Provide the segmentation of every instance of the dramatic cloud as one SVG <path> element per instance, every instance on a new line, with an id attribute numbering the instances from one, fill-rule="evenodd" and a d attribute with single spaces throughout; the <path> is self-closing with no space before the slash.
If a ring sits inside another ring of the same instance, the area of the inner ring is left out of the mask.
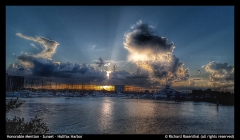
<path id="1" fill-rule="evenodd" d="M 13 74 L 13 75 L 17 74 L 15 75 L 23 75 L 21 76 L 26 75 L 31 75 L 32 73 L 32 71 L 30 69 L 22 67 L 24 66 L 18 63 L 13 63 L 12 65 L 11 63 L 7 69 L 7 73 L 10 75 Z"/>
<path id="2" fill-rule="evenodd" d="M 91 66 L 84 63 L 83 64 L 69 63 L 71 62 L 65 63 L 55 62 L 51 59 L 53 54 L 55 53 L 56 49 L 59 44 L 55 41 L 50 40 L 42 37 L 33 37 L 25 36 L 19 33 L 15 34 L 20 37 L 25 39 L 34 41 L 39 43 L 43 46 L 44 50 L 37 54 L 33 54 L 25 52 L 22 52 L 20 56 L 17 56 L 17 60 L 19 60 L 20 64 L 16 63 L 9 66 L 7 70 L 10 73 L 14 74 L 19 73 L 17 74 L 25 75 L 30 74 L 35 77 L 39 76 L 48 77 L 53 77 L 63 78 L 61 79 L 57 79 L 63 82 L 66 81 L 70 82 L 71 81 L 95 81 L 97 82 L 102 81 L 107 78 L 107 76 L 106 78 L 107 72 L 105 71 L 101 71 Z M 66 80 L 66 78 L 70 78 L 72 80 Z M 105 64 L 104 61 L 103 64 Z"/>
<path id="3" fill-rule="evenodd" d="M 170 84 L 175 81 L 189 80 L 188 79 L 189 76 L 188 69 L 183 69 L 184 63 L 179 61 L 179 59 L 172 54 L 174 47 L 173 43 L 168 43 L 167 39 L 163 37 L 160 37 L 154 34 L 151 27 L 146 24 L 142 24 L 142 22 L 138 22 L 134 27 L 133 25 L 132 31 L 126 34 L 125 33 L 126 41 L 124 42 L 124 46 L 130 53 L 129 60 L 137 64 L 138 68 L 135 73 L 130 73 L 124 70 L 117 70 L 116 64 L 111 66 L 110 62 L 106 62 L 100 57 L 98 61 L 93 61 L 97 66 L 102 67 L 100 66 L 112 67 L 112 71 L 99 70 L 95 67 L 93 67 L 84 63 L 82 64 L 71 63 L 71 62 L 66 63 L 54 62 L 52 59 L 53 54 L 56 52 L 57 47 L 60 43 L 41 37 L 35 37 L 25 36 L 20 33 L 15 34 L 22 38 L 36 42 L 42 45 L 43 50 L 36 54 L 26 53 L 28 52 L 22 52 L 20 56 L 16 56 L 20 63 L 18 67 L 14 65 L 8 68 L 13 72 L 21 71 L 17 69 L 23 69 L 28 72 L 22 73 L 26 75 L 26 73 L 31 74 L 36 77 L 40 76 L 49 77 L 53 79 L 57 79 L 62 82 L 66 81 L 70 82 L 71 81 L 80 82 L 78 81 L 99 82 L 113 84 L 137 85 L 140 86 L 159 86 L 159 83 Z M 30 44 L 34 47 L 37 47 L 33 44 Z M 95 49 L 94 45 L 91 49 Z"/>
<path id="4" fill-rule="evenodd" d="M 115 84 L 133 85 L 138 86 L 145 87 L 149 87 L 158 86 L 159 84 L 159 82 L 151 80 L 149 77 L 149 72 L 143 69 L 139 68 L 138 68 L 136 72 L 132 73 L 130 73 L 124 70 L 118 71 L 114 71 L 109 74 L 109 76 L 108 83 Z"/>
<path id="5" fill-rule="evenodd" d="M 133 62 L 135 63 L 140 67 L 148 71 L 153 77 L 158 79 L 159 80 L 164 81 L 170 84 L 171 82 L 178 81 L 188 80 L 189 76 L 189 71 L 188 69 L 184 69 L 184 63 L 179 61 L 179 60 L 173 53 L 173 51 L 175 47 L 173 43 L 169 43 L 167 39 L 164 37 L 160 37 L 155 34 L 154 35 L 153 29 L 152 27 L 139 21 L 137 24 L 132 27 L 132 31 L 129 32 L 125 34 L 125 39 L 124 46 L 128 51 L 129 53 L 128 60 Z"/>
<path id="6" fill-rule="evenodd" d="M 140 20 L 137 24 L 132 27 L 133 31 L 126 34 L 125 35 L 126 40 L 124 44 L 125 48 L 126 48 L 130 51 L 136 55 L 140 54 L 140 55 L 144 54 L 147 60 L 152 54 L 158 55 L 163 54 L 161 55 L 170 54 L 173 52 L 174 47 L 173 43 L 168 43 L 167 39 L 164 37 L 160 37 L 154 34 L 155 33 L 151 30 L 154 29 L 150 26 L 146 24 L 143 24 Z"/>
<path id="7" fill-rule="evenodd" d="M 225 63 L 224 64 L 215 62 L 216 61 L 213 61 L 211 62 L 205 66 L 205 70 L 211 74 L 210 77 L 210 81 L 213 82 L 233 82 L 234 80 L 234 66 L 230 66 L 229 64 Z"/>
<path id="8" fill-rule="evenodd" d="M 52 62 L 54 61 L 48 59 L 42 58 L 36 58 L 32 60 L 33 62 L 33 67 L 29 68 L 25 68 L 22 64 L 15 63 L 10 65 L 7 70 L 9 74 L 14 74 L 25 75 L 30 74 L 33 76 L 53 77 L 64 78 L 69 78 L 73 79 L 69 81 L 89 81 L 87 82 L 94 81 L 101 81 L 108 78 L 106 76 L 106 71 L 101 71 L 89 65 L 87 66 L 84 62 L 83 64 L 69 63 L 71 62 L 66 63 Z M 64 81 L 64 80 L 65 79 L 61 80 Z"/>
<path id="9" fill-rule="evenodd" d="M 46 38 L 36 36 L 36 37 L 25 36 L 20 33 L 17 33 L 16 35 L 22 38 L 33 41 L 39 43 L 43 46 L 44 50 L 35 56 L 37 57 L 41 57 L 51 59 L 53 54 L 55 53 L 56 49 L 59 44 L 58 42 L 51 40 L 50 40 Z"/>
<path id="10" fill-rule="evenodd" d="M 57 66 L 58 65 L 54 63 L 50 60 L 49 60 L 42 58 L 40 59 L 39 57 L 38 59 L 34 59 L 33 63 L 34 67 L 31 68 L 33 69 L 31 69 L 33 73 L 34 76 L 52 76 L 53 74 L 54 68 L 55 70 Z"/>
<path id="11" fill-rule="evenodd" d="M 212 86 L 219 89 L 220 90 L 228 91 L 233 91 L 234 87 L 234 66 L 230 66 L 229 64 L 225 63 L 218 63 L 214 61 L 213 61 L 211 62 L 205 66 L 204 65 L 206 73 L 207 72 L 210 73 L 208 86 Z"/>
<path id="12" fill-rule="evenodd" d="M 34 67 L 34 60 L 36 59 L 40 59 L 42 58 L 38 58 L 33 55 L 27 54 L 23 54 L 19 56 L 17 56 L 17 58 L 20 62 L 25 68 L 30 68 Z"/>

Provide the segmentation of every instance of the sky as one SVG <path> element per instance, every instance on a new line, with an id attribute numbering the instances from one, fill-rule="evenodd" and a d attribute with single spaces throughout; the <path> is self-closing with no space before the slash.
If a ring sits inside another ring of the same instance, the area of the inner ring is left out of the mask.
<path id="1" fill-rule="evenodd" d="M 30 80 L 52 79 L 53 83 L 69 83 L 82 82 L 105 85 L 115 85 L 119 84 L 130 85 L 153 88 L 161 88 L 168 84 L 177 90 L 208 89 L 230 91 L 234 90 L 234 6 L 6 6 L 6 72 L 10 75 L 21 75 Z"/>

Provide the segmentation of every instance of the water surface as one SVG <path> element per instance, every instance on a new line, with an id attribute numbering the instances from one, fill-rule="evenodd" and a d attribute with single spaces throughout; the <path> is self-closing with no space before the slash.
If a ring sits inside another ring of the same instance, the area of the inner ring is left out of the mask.
<path id="1" fill-rule="evenodd" d="M 35 116 L 41 117 L 48 126 L 49 128 L 49 134 L 234 134 L 234 106 L 217 106 L 216 104 L 203 102 L 194 102 L 190 101 L 186 102 L 181 102 L 167 101 L 143 99 L 123 99 L 120 97 L 87 97 L 89 98 L 81 97 L 76 97 L 69 99 L 62 97 L 42 98 L 20 98 L 20 100 L 25 100 L 25 103 L 19 108 L 12 111 L 7 114 L 7 117 L 11 118 L 15 116 L 24 117 L 26 121 L 28 121 Z"/>

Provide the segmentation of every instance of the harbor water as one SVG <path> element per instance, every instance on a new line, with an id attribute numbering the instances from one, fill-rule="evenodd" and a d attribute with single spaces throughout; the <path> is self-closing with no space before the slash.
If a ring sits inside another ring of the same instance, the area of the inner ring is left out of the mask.
<path id="1" fill-rule="evenodd" d="M 121 97 L 72 97 L 69 99 L 65 99 L 65 97 L 53 97 L 49 98 L 45 97 L 39 98 L 19 98 L 25 101 L 20 107 L 6 114 L 6 117 L 13 118 L 14 116 L 23 117 L 28 121 L 35 116 L 41 117 L 47 125 L 49 129 L 48 134 L 234 134 L 234 106 L 217 105 L 213 103 L 188 101 L 182 102 L 168 101 L 148 99 L 125 99 Z"/>

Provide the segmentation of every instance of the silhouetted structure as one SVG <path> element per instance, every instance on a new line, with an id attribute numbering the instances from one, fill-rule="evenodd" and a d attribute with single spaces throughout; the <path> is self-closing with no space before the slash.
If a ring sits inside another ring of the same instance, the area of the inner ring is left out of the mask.
<path id="1" fill-rule="evenodd" d="M 115 85 L 115 92 L 124 92 L 124 87 L 126 86 L 122 85 Z"/>
<path id="2" fill-rule="evenodd" d="M 208 89 L 204 91 L 202 90 L 192 90 L 191 97 L 192 95 L 192 100 L 197 101 L 205 101 L 217 103 L 222 104 L 234 104 L 234 94 L 233 94 L 229 92 L 215 91 L 210 90 L 212 89 Z"/>
<path id="3" fill-rule="evenodd" d="M 6 72 L 6 90 L 10 91 L 9 90 L 15 91 L 13 90 L 18 90 L 22 88 L 24 88 L 24 77 L 22 76 L 14 76 L 8 75 Z"/>

